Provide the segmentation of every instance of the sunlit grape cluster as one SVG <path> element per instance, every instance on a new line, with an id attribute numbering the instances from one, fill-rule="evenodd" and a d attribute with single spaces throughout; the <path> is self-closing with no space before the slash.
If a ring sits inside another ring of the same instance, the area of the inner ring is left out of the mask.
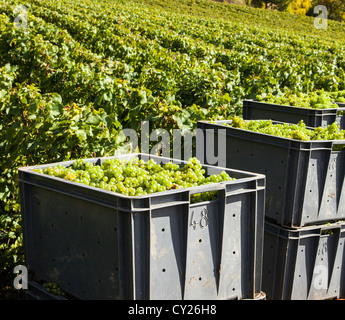
<path id="1" fill-rule="evenodd" d="M 304 141 L 315 140 L 345 140 L 345 130 L 340 130 L 338 125 L 336 122 L 324 128 L 318 127 L 314 129 L 308 129 L 302 120 L 297 124 L 281 123 L 275 124 L 270 120 L 245 120 L 237 116 L 236 115 L 231 123 L 224 123 L 224 125 L 256 132 L 261 133 L 268 134 L 280 137 Z"/>
<path id="2" fill-rule="evenodd" d="M 345 90 L 342 91 L 332 92 L 329 93 L 330 97 L 331 97 L 335 100 L 334 101 L 338 102 L 345 103 Z"/>
<path id="3" fill-rule="evenodd" d="M 172 162 L 161 165 L 157 163 L 152 159 L 145 161 L 138 158 L 134 158 L 129 160 L 122 160 L 115 158 L 113 159 L 107 159 L 100 165 L 80 159 L 74 161 L 70 167 L 65 167 L 61 164 L 43 169 L 35 169 L 36 172 L 42 173 L 95 187 L 129 196 L 140 196 L 173 189 L 186 188 L 234 180 L 224 171 L 217 175 L 206 176 L 205 171 L 197 158 L 190 158 L 188 162 L 182 166 Z M 206 192 L 192 195 L 191 202 L 211 200 L 216 197 L 216 192 Z"/>

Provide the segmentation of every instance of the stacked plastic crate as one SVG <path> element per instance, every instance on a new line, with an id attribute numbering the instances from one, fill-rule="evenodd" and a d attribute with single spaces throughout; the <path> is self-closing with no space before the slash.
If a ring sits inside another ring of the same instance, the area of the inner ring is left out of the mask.
<path id="1" fill-rule="evenodd" d="M 224 170 L 236 180 L 227 181 L 190 188 L 173 189 L 140 196 L 128 196 L 33 171 L 56 165 L 57 163 L 19 169 L 26 265 L 29 269 L 30 297 L 34 299 L 55 298 L 42 292 L 42 283 L 55 283 L 70 297 L 77 299 L 176 300 L 203 299 L 207 300 L 228 299 L 258 299 L 262 297 L 261 287 L 264 221 L 264 203 L 265 179 L 263 175 L 205 165 L 204 170 L 212 170 L 213 174 L 219 174 Z M 146 161 L 153 159 L 159 164 L 171 161 L 183 165 L 187 162 L 144 154 L 130 154 L 110 158 L 130 159 L 137 158 Z M 193 203 L 190 195 L 210 191 L 217 192 L 217 199 Z M 84 159 L 97 165 L 103 163 L 107 158 Z M 66 167 L 72 166 L 73 161 L 58 163 Z"/>
<path id="2" fill-rule="evenodd" d="M 261 173 L 266 175 L 265 230 L 262 287 L 268 299 L 325 299 L 345 297 L 345 223 L 340 220 L 345 219 L 345 151 L 335 151 L 333 147 L 337 144 L 345 144 L 345 141 L 298 141 L 244 130 L 223 125 L 228 121 L 218 121 L 214 122 L 200 121 L 197 126 L 205 132 L 209 129 L 214 130 L 214 138 L 216 142 L 219 135 L 226 135 L 226 167 Z M 259 118 L 264 115 L 266 119 L 282 120 L 274 108 L 272 115 L 268 112 L 272 106 L 261 104 L 264 113 L 260 114 Z M 296 110 L 297 118 L 293 121 L 293 114 L 288 116 L 289 121 L 296 123 L 301 119 L 301 109 L 292 107 L 283 110 L 283 114 Z M 309 118 L 304 118 L 305 122 L 311 121 L 315 123 L 317 114 L 310 118 L 310 110 L 304 110 Z M 336 111 L 330 121 L 343 121 L 342 116 L 337 116 Z M 329 124 L 321 115 L 321 126 Z M 248 110 L 243 112 L 248 120 L 248 114 L 254 114 Z M 215 143 L 215 153 L 219 152 Z M 204 145 L 206 155 L 208 145 Z"/>

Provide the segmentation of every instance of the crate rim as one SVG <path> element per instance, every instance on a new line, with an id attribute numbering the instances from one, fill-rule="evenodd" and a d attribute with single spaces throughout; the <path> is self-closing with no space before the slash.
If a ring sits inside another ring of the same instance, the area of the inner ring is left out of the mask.
<path id="1" fill-rule="evenodd" d="M 345 111 L 345 103 L 338 102 L 334 101 L 331 103 L 335 104 L 335 107 L 333 108 L 325 108 L 319 109 L 309 108 L 299 107 L 287 105 L 281 105 L 276 103 L 259 101 L 254 99 L 245 99 L 243 100 L 243 104 L 246 102 L 252 102 L 260 104 L 270 105 L 278 107 L 282 107 L 293 110 L 304 110 L 300 112 L 307 111 L 318 112 L 322 113 L 328 111 Z"/>
<path id="2" fill-rule="evenodd" d="M 279 237 L 287 239 L 296 240 L 303 238 L 313 237 L 318 236 L 328 236 L 326 235 L 322 235 L 320 231 L 335 229 L 339 229 L 341 233 L 345 231 L 345 220 L 340 221 L 335 221 L 331 223 L 326 222 L 321 224 L 307 225 L 302 227 L 296 228 L 291 228 L 285 227 L 269 221 L 265 221 L 265 232 L 268 232 L 274 234 Z"/>

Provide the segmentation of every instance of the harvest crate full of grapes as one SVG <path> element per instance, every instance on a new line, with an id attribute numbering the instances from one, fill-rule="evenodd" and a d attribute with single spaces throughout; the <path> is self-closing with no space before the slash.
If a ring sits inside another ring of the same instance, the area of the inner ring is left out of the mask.
<path id="1" fill-rule="evenodd" d="M 257 172 L 265 175 L 267 179 L 266 194 L 266 217 L 285 227 L 296 228 L 317 223 L 345 219 L 345 198 L 344 167 L 345 130 L 340 130 L 336 122 L 324 128 L 308 128 L 302 121 L 297 124 L 282 123 L 270 120 L 245 120 L 235 116 L 233 120 L 223 121 L 199 121 L 197 126 L 204 132 L 208 130 L 215 130 L 214 138 L 216 142 L 219 135 L 226 135 L 226 150 L 230 150 L 226 157 L 226 166 L 242 170 L 245 168 L 252 172 Z M 211 146 L 205 144 L 205 154 Z"/>
<path id="2" fill-rule="evenodd" d="M 30 281 L 56 283 L 70 296 L 79 299 L 253 299 L 261 292 L 261 280 L 263 237 L 265 180 L 263 175 L 211 166 L 202 165 L 193 157 L 187 162 L 143 154 L 131 154 L 121 156 L 70 161 L 56 164 L 20 168 L 19 173 L 24 229 L 24 241 L 27 265 L 32 276 Z M 218 173 L 207 174 L 209 169 Z"/>

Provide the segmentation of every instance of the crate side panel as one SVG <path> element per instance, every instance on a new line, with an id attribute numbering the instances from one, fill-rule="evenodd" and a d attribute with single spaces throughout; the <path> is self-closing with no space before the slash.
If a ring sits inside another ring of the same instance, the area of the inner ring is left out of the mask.
<path id="1" fill-rule="evenodd" d="M 150 280 L 149 276 L 150 270 L 150 221 L 150 211 L 143 211 L 141 212 L 134 212 L 130 215 L 131 217 L 131 222 L 132 230 L 131 234 L 132 244 L 132 251 L 130 246 L 128 252 L 132 253 L 133 261 L 132 260 L 134 282 L 133 285 L 133 289 L 134 299 L 139 300 L 150 299 Z M 123 267 L 126 267 L 124 264 Z M 126 266 L 128 267 L 131 265 Z"/>
<path id="2" fill-rule="evenodd" d="M 337 194 L 337 212 L 338 216 L 343 217 L 345 217 L 345 151 L 340 151 L 342 152 L 334 152 L 338 154 L 337 161 L 337 170 L 336 174 L 337 182 L 336 186 Z"/>
<path id="3" fill-rule="evenodd" d="M 313 277 L 308 294 L 308 299 L 315 300 L 330 298 L 334 297 L 338 297 L 339 293 L 339 288 L 340 280 L 339 276 L 338 269 L 333 267 L 340 262 L 339 259 L 341 257 L 336 257 L 337 250 L 339 243 L 339 233 L 337 229 L 330 234 L 321 236 L 319 242 L 317 253 L 313 270 Z"/>
<path id="4" fill-rule="evenodd" d="M 345 298 L 345 230 L 343 229 L 340 236 L 339 243 L 339 253 L 338 253 L 341 257 L 341 265 L 338 265 L 337 263 L 336 267 L 339 268 L 340 276 L 340 277 L 339 298 Z"/>
<path id="5" fill-rule="evenodd" d="M 150 234 L 150 298 L 155 300 L 158 299 L 174 299 L 179 300 L 183 298 L 185 275 L 186 247 L 186 233 L 188 214 L 188 205 L 176 205 L 174 206 L 164 207 L 151 211 Z"/>
<path id="6" fill-rule="evenodd" d="M 184 298 L 189 300 L 194 299 L 217 299 L 218 292 L 219 272 L 219 266 L 220 238 L 219 228 L 220 218 L 219 213 L 221 210 L 219 201 L 212 201 L 211 203 L 203 205 L 192 206 L 189 211 L 188 221 L 187 249 L 185 295 Z"/>
<path id="7" fill-rule="evenodd" d="M 242 297 L 246 290 L 246 283 L 248 275 L 247 259 L 246 252 L 248 244 L 243 240 L 243 235 L 248 235 L 249 231 L 248 225 L 243 225 L 243 222 L 248 209 L 248 205 L 244 199 L 248 200 L 248 198 L 241 195 L 235 195 L 237 196 L 228 197 L 226 203 L 226 207 L 224 215 L 222 244 L 219 292 L 219 296 L 223 299 Z"/>
<path id="8" fill-rule="evenodd" d="M 342 165 L 341 157 L 342 153 L 336 152 L 331 152 L 329 159 L 328 164 L 325 165 L 325 179 L 320 207 L 319 209 L 318 220 L 322 221 L 333 220 L 337 219 L 338 215 L 337 209 L 340 196 L 341 188 L 340 184 L 344 178 L 344 174 L 343 176 L 344 169 Z"/>
<path id="9" fill-rule="evenodd" d="M 280 222 L 281 217 L 284 213 L 284 205 L 287 187 L 284 182 L 287 180 L 287 174 L 289 155 L 288 149 L 283 148 L 254 141 L 238 139 L 234 137 L 228 136 L 227 139 L 227 149 L 228 151 L 226 161 L 228 167 L 263 174 L 266 176 L 266 204 L 265 204 L 267 216 L 276 221 Z"/>
<path id="10" fill-rule="evenodd" d="M 46 189 L 32 186 L 31 217 L 32 224 L 31 229 L 26 231 L 33 239 L 33 247 L 28 250 L 29 267 L 39 279 L 59 283 L 62 289 L 74 296 L 81 298 L 93 298 L 98 299 L 119 298 L 119 281 L 117 256 L 118 248 L 117 223 L 117 212 L 113 209 L 92 202 L 80 200 L 76 201 L 73 197 Z M 110 250 L 113 254 L 109 255 Z"/>
<path id="11" fill-rule="evenodd" d="M 277 259 L 277 255 L 280 250 L 279 238 L 270 233 L 266 232 L 264 238 L 263 260 L 262 281 L 262 290 L 266 293 L 267 299 L 272 299 L 274 296 L 274 289 L 279 288 L 279 291 L 281 291 L 282 284 L 276 280 L 276 275 L 277 263 L 280 261 Z"/>

